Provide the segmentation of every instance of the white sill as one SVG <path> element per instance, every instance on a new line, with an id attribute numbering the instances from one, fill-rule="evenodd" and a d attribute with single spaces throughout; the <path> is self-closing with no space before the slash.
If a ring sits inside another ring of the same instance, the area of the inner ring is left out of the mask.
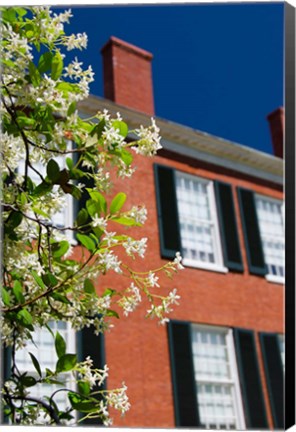
<path id="1" fill-rule="evenodd" d="M 213 263 L 209 263 L 192 260 L 184 258 L 183 257 L 182 264 L 183 265 L 187 267 L 191 267 L 206 270 L 222 273 L 228 273 L 228 268 L 225 267 L 221 265 Z"/>
<path id="2" fill-rule="evenodd" d="M 281 276 L 271 275 L 272 274 L 267 274 L 265 277 L 267 281 L 272 282 L 270 283 L 283 284 L 285 283 L 285 278 Z"/>

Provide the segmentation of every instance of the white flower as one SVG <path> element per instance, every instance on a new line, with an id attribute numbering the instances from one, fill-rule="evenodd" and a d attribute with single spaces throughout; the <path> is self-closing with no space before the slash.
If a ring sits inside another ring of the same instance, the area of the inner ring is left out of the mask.
<path id="1" fill-rule="evenodd" d="M 132 256 L 132 258 L 136 252 L 140 257 L 144 258 L 144 256 L 147 246 L 147 238 L 142 238 L 142 239 L 138 241 L 133 239 L 129 237 L 126 242 L 123 243 L 123 247 L 125 248 L 127 255 Z"/>
<path id="2" fill-rule="evenodd" d="M 160 279 L 153 273 L 151 271 L 146 279 L 147 284 L 151 287 L 155 287 L 153 286 L 159 287 L 160 285 L 156 282 Z"/>
<path id="3" fill-rule="evenodd" d="M 132 148 L 136 151 L 135 152 L 145 156 L 152 156 L 156 154 L 158 150 L 162 148 L 160 142 L 161 138 L 159 134 L 159 129 L 156 124 L 154 119 L 151 117 L 151 126 L 145 128 L 142 126 L 134 132 L 138 135 L 140 139 L 136 142 L 136 146 Z"/>
<path id="4" fill-rule="evenodd" d="M 182 260 L 182 258 L 180 252 L 176 252 L 176 256 L 174 260 L 174 264 L 176 265 L 176 268 L 181 270 L 184 269 L 183 265 L 181 264 Z"/>
<path id="5" fill-rule="evenodd" d="M 137 207 L 135 206 L 129 211 L 128 216 L 133 219 L 134 219 L 136 223 L 144 224 L 147 218 L 147 211 L 145 207 L 143 206 L 139 206 Z"/>
<path id="6" fill-rule="evenodd" d="M 93 215 L 92 221 L 91 223 L 93 227 L 98 227 L 104 230 L 107 228 L 107 223 L 106 219 L 99 217 L 96 213 L 94 217 Z"/>

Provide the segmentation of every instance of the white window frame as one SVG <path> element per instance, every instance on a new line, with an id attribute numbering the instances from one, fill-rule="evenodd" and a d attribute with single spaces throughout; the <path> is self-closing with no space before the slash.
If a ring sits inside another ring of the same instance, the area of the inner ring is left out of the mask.
<path id="1" fill-rule="evenodd" d="M 259 217 L 257 207 L 257 199 L 259 199 L 271 202 L 278 204 L 280 204 L 281 208 L 283 224 L 283 231 L 285 230 L 284 221 L 284 202 L 278 199 L 264 195 L 256 193 L 255 194 L 255 198 L 256 212 L 258 220 L 258 223 L 261 241 L 262 241 L 262 246 L 264 257 L 265 259 L 265 252 L 263 248 L 262 233 L 260 228 Z M 281 285 L 285 283 L 285 277 L 279 275 L 275 275 L 268 273 L 265 276 L 266 280 L 273 283 L 280 284 L 282 284 Z M 283 263 L 285 269 L 285 253 L 284 251 L 283 258 Z"/>
<path id="2" fill-rule="evenodd" d="M 204 380 L 199 377 L 196 381 L 196 385 L 201 384 L 223 384 L 230 385 L 234 403 L 234 407 L 235 417 L 238 424 L 237 427 L 238 430 L 242 430 L 246 429 L 246 425 L 245 420 L 243 406 L 242 396 L 238 372 L 237 363 L 235 352 L 234 340 L 233 335 L 233 330 L 230 328 L 224 327 L 199 324 L 192 324 L 192 335 L 196 329 L 196 331 L 203 330 L 217 334 L 221 334 L 225 335 L 226 344 L 228 357 L 229 361 L 229 368 L 232 375 L 230 380 L 223 379 L 221 380 L 213 380 L 206 378 Z M 192 341 L 193 343 L 193 336 Z"/>
<path id="3" fill-rule="evenodd" d="M 213 233 L 212 238 L 213 242 L 214 254 L 217 259 L 216 262 L 212 263 L 192 259 L 183 257 L 182 264 L 185 266 L 208 270 L 223 273 L 228 273 L 228 268 L 224 266 L 223 259 L 221 239 L 218 220 L 216 203 L 214 189 L 214 184 L 212 180 L 203 178 L 180 171 L 176 171 L 176 176 L 179 176 L 179 178 L 187 178 L 191 180 L 197 181 L 205 185 L 206 185 L 207 194 L 209 202 L 209 207 L 211 218 L 211 222 Z M 180 214 L 179 208 L 178 197 L 177 198 L 177 205 L 179 214 Z M 181 244 L 182 246 L 182 237 L 180 231 Z M 179 217 L 181 223 L 181 218 L 179 215 Z M 177 191 L 177 185 L 176 187 L 176 193 Z"/>

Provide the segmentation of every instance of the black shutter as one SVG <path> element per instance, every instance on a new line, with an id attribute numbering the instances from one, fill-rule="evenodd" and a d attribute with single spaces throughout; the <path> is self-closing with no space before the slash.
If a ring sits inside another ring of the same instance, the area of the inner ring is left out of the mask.
<path id="1" fill-rule="evenodd" d="M 254 335 L 253 331 L 241 329 L 235 329 L 234 332 L 238 367 L 241 385 L 246 422 L 247 428 L 268 428 L 261 382 L 257 357 Z"/>
<path id="2" fill-rule="evenodd" d="M 278 335 L 276 334 L 260 333 L 260 340 L 262 349 L 264 364 L 267 382 L 274 424 L 274 428 L 284 428 L 284 402 L 283 398 L 284 388 L 283 366 L 280 353 Z"/>
<path id="3" fill-rule="evenodd" d="M 104 337 L 103 334 L 95 335 L 94 331 L 94 327 L 85 328 L 78 332 L 77 333 L 77 345 L 78 361 L 84 361 L 88 355 L 93 361 L 93 367 L 100 369 L 104 368 L 105 362 Z M 97 418 L 88 418 L 83 421 L 83 425 L 90 424 L 97 425 L 101 425 L 102 421 Z M 104 382 L 102 386 L 98 387 L 99 386 L 93 387 L 92 391 L 97 391 L 106 388 L 106 382 Z"/>
<path id="4" fill-rule="evenodd" d="M 171 367 L 173 386 L 174 399 L 175 417 L 176 426 L 189 427 L 193 427 L 200 426 L 198 411 L 197 395 L 195 382 L 192 349 L 190 323 L 184 322 L 170 321 L 168 325 L 169 345 L 170 349 Z"/>
<path id="5" fill-rule="evenodd" d="M 12 348 L 10 347 L 3 347 L 2 345 L 1 350 L 1 378 L 2 382 L 1 385 L 3 386 L 4 382 L 9 379 L 11 375 L 12 357 Z M 3 403 L 3 404 L 0 415 L 0 422 L 4 424 L 8 424 L 9 423 L 9 419 L 8 418 L 4 413 L 5 403 Z"/>
<path id="6" fill-rule="evenodd" d="M 243 272 L 243 266 L 238 234 L 232 190 L 231 185 L 226 183 L 215 181 L 214 183 L 219 224 L 223 251 L 224 263 L 226 267 L 230 270 L 239 272 Z"/>
<path id="7" fill-rule="evenodd" d="M 249 269 L 250 273 L 258 275 L 264 275 L 268 272 L 265 264 L 263 251 L 259 228 L 256 210 L 254 195 L 252 191 L 240 188 L 238 188 L 238 192 L 243 228 L 248 261 Z"/>
<path id="8" fill-rule="evenodd" d="M 176 252 L 181 251 L 181 243 L 176 194 L 175 177 L 174 170 L 166 166 L 154 165 L 154 169 L 156 186 L 156 194 L 158 215 L 158 219 L 160 236 L 161 257 L 171 259 L 175 257 Z"/>

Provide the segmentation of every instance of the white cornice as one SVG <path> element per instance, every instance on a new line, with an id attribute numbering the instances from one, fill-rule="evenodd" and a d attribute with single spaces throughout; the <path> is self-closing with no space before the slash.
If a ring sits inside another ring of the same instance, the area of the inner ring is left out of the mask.
<path id="1" fill-rule="evenodd" d="M 163 119 L 155 117 L 156 122 L 160 129 L 162 138 L 161 142 L 164 149 L 223 167 L 279 184 L 283 184 L 284 166 L 283 160 L 273 156 L 233 142 Z M 82 114 L 87 115 L 93 115 L 98 111 L 106 109 L 113 114 L 119 111 L 124 119 L 128 124 L 130 128 L 138 127 L 140 124 L 147 125 L 151 123 L 149 115 L 122 106 L 108 100 L 91 95 L 87 100 L 79 103 L 79 108 Z"/>

